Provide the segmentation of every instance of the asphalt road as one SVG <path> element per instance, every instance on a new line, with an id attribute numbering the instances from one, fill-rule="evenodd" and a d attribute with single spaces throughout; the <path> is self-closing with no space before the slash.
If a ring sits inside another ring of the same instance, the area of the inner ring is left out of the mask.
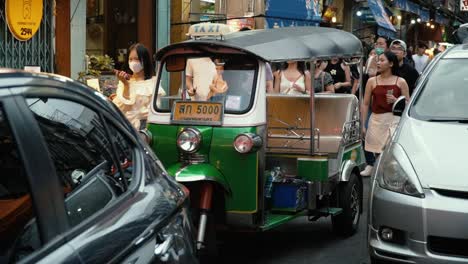
<path id="1" fill-rule="evenodd" d="M 347 238 L 342 238 L 333 234 L 331 227 L 331 221 L 330 217 L 321 219 L 315 222 L 310 222 L 305 218 L 299 218 L 274 230 L 268 232 L 252 234 L 246 233 L 228 235 L 221 248 L 220 257 L 214 262 L 219 263 L 234 263 L 238 264 L 257 263 L 295 263 L 354 264 L 370 263 L 367 252 L 366 241 L 367 204 L 369 188 L 369 178 L 364 178 L 364 211 L 361 216 L 359 230 L 354 236 Z"/>

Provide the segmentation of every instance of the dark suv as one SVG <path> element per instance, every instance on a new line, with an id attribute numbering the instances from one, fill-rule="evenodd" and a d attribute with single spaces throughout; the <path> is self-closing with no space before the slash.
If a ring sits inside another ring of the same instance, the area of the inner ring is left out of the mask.
<path id="1" fill-rule="evenodd" d="M 170 177 L 145 142 L 113 104 L 100 94 L 81 84 L 65 77 L 8 70 L 0 70 L 0 263 L 20 262 L 25 263 L 146 263 L 150 262 L 183 263 L 197 262 L 194 252 L 194 240 L 188 208 L 188 192 Z"/>

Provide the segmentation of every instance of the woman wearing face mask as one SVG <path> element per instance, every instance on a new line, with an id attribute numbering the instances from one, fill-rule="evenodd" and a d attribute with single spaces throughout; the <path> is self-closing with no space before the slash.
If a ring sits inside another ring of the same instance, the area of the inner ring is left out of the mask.
<path id="1" fill-rule="evenodd" d="M 119 82 L 115 97 L 113 101 L 136 129 L 140 129 L 144 127 L 147 119 L 151 98 L 156 85 L 156 79 L 153 75 L 153 67 L 150 55 L 148 51 L 144 45 L 137 43 L 129 47 L 128 58 L 129 67 L 133 74 L 130 75 L 123 71 L 118 71 L 116 74 Z M 158 89 L 159 93 L 164 93 L 164 89 Z"/>

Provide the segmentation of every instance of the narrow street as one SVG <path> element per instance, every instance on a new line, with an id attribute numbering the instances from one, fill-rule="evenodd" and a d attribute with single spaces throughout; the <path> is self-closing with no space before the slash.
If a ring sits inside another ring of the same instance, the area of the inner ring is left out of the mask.
<path id="1" fill-rule="evenodd" d="M 361 216 L 359 231 L 353 236 L 346 239 L 339 237 L 332 233 L 330 218 L 321 219 L 316 222 L 309 222 L 304 218 L 299 218 L 277 229 L 265 233 L 249 234 L 233 234 L 228 236 L 229 241 L 225 241 L 222 248 L 220 258 L 215 262 L 220 263 L 263 263 L 282 264 L 286 263 L 297 264 L 315 263 L 338 264 L 357 264 L 370 263 L 367 251 L 366 238 L 367 206 L 370 178 L 364 178 L 364 212 Z"/>

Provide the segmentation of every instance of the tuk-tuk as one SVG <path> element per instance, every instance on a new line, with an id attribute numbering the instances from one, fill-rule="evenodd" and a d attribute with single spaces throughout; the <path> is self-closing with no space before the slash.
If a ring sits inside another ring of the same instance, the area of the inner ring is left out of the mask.
<path id="1" fill-rule="evenodd" d="M 298 217 L 307 217 L 311 222 L 323 217 L 331 216 L 333 228 L 339 235 L 350 236 L 356 232 L 362 210 L 362 181 L 360 174 L 365 162 L 360 138 L 360 118 L 358 100 L 354 94 L 315 94 L 291 95 L 266 93 L 266 67 L 277 62 L 294 61 L 306 61 L 313 73 L 316 60 L 328 60 L 334 57 L 340 57 L 348 64 L 357 64 L 362 67 L 360 60 L 363 54 L 361 42 L 352 34 L 332 28 L 304 27 L 255 30 L 225 34 L 222 25 L 206 23 L 192 26 L 190 32 L 191 40 L 166 46 L 157 52 L 158 70 L 157 89 L 164 89 L 164 93 L 156 91 L 148 119 L 147 132 L 151 145 L 170 175 L 189 189 L 198 233 L 197 241 L 199 250 L 211 245 L 217 229 L 263 231 L 272 229 Z M 206 74 L 214 70 L 216 77 L 209 77 L 207 89 Z M 213 86 L 222 92 L 213 93 Z"/>

